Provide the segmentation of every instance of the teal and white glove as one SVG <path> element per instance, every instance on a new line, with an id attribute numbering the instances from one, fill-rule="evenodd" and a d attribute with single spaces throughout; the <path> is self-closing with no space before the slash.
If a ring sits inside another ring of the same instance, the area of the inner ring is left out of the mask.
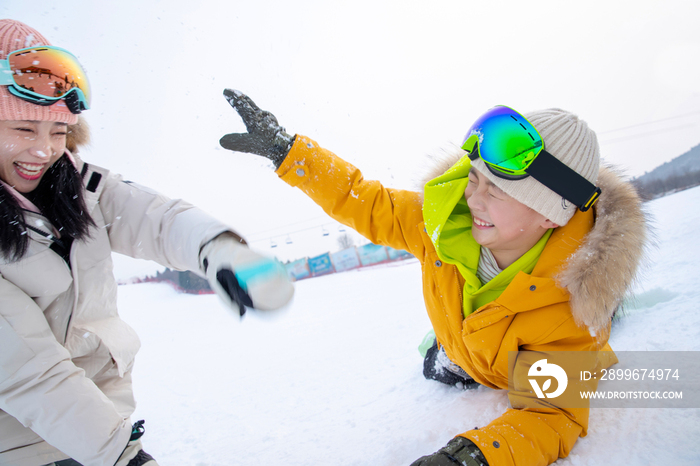
<path id="1" fill-rule="evenodd" d="M 224 234 L 212 240 L 203 247 L 200 253 L 200 265 L 206 276 L 210 286 L 225 303 L 239 312 L 240 316 L 244 315 L 247 307 L 263 311 L 279 309 L 287 304 L 295 292 L 288 274 L 283 265 L 274 259 L 263 256 L 251 250 L 234 237 Z"/>

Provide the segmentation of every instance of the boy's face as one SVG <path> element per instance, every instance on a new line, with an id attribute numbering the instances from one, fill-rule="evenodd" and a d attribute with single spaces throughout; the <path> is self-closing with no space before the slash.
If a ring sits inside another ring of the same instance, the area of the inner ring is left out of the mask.
<path id="1" fill-rule="evenodd" d="M 499 265 L 503 269 L 513 263 L 535 245 L 547 230 L 558 226 L 540 214 L 514 199 L 492 183 L 487 177 L 472 167 L 469 176 L 469 182 L 465 191 L 465 197 L 473 218 L 472 234 L 477 243 L 491 250 Z"/>

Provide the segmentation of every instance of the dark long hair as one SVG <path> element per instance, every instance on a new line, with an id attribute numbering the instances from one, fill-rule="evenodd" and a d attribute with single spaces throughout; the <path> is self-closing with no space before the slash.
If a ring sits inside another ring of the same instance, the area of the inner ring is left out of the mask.
<path id="1" fill-rule="evenodd" d="M 46 172 L 36 189 L 28 196 L 41 212 L 60 233 L 61 237 L 69 237 L 75 240 L 88 238 L 90 226 L 97 226 L 88 211 L 84 200 L 82 178 L 72 162 L 64 155 L 55 162 Z M 8 260 L 19 260 L 26 252 L 29 243 L 29 239 L 24 221 L 24 214 L 17 200 L 4 186 L 0 183 L 0 253 Z"/>

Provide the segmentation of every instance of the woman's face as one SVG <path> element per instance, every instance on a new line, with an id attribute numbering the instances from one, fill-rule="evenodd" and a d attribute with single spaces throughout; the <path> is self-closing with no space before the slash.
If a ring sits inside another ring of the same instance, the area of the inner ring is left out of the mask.
<path id="1" fill-rule="evenodd" d="M 0 179 L 21 193 L 29 193 L 35 189 L 50 166 L 64 154 L 66 146 L 67 125 L 63 123 L 43 121 L 30 121 L 26 120 L 16 121 L 0 121 Z"/>

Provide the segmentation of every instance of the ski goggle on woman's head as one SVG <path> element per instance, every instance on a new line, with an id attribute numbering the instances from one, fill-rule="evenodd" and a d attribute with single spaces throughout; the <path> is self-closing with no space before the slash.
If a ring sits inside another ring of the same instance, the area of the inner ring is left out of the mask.
<path id="1" fill-rule="evenodd" d="M 578 207 L 582 211 L 588 210 L 597 200 L 602 190 L 545 150 L 544 140 L 532 124 L 518 112 L 506 106 L 496 106 L 479 117 L 466 134 L 462 148 L 468 152 L 471 160 L 481 158 L 491 173 L 498 177 L 509 180 L 519 180 L 530 176 Z"/>
<path id="2" fill-rule="evenodd" d="M 51 105 L 64 98 L 67 107 L 73 114 L 78 114 L 90 107 L 91 92 L 86 73 L 74 55 L 63 49 L 51 46 L 35 46 L 14 51 L 8 54 L 6 60 L 0 60 L 0 85 L 7 85 L 10 93 L 19 98 L 37 105 L 46 106 Z"/>

